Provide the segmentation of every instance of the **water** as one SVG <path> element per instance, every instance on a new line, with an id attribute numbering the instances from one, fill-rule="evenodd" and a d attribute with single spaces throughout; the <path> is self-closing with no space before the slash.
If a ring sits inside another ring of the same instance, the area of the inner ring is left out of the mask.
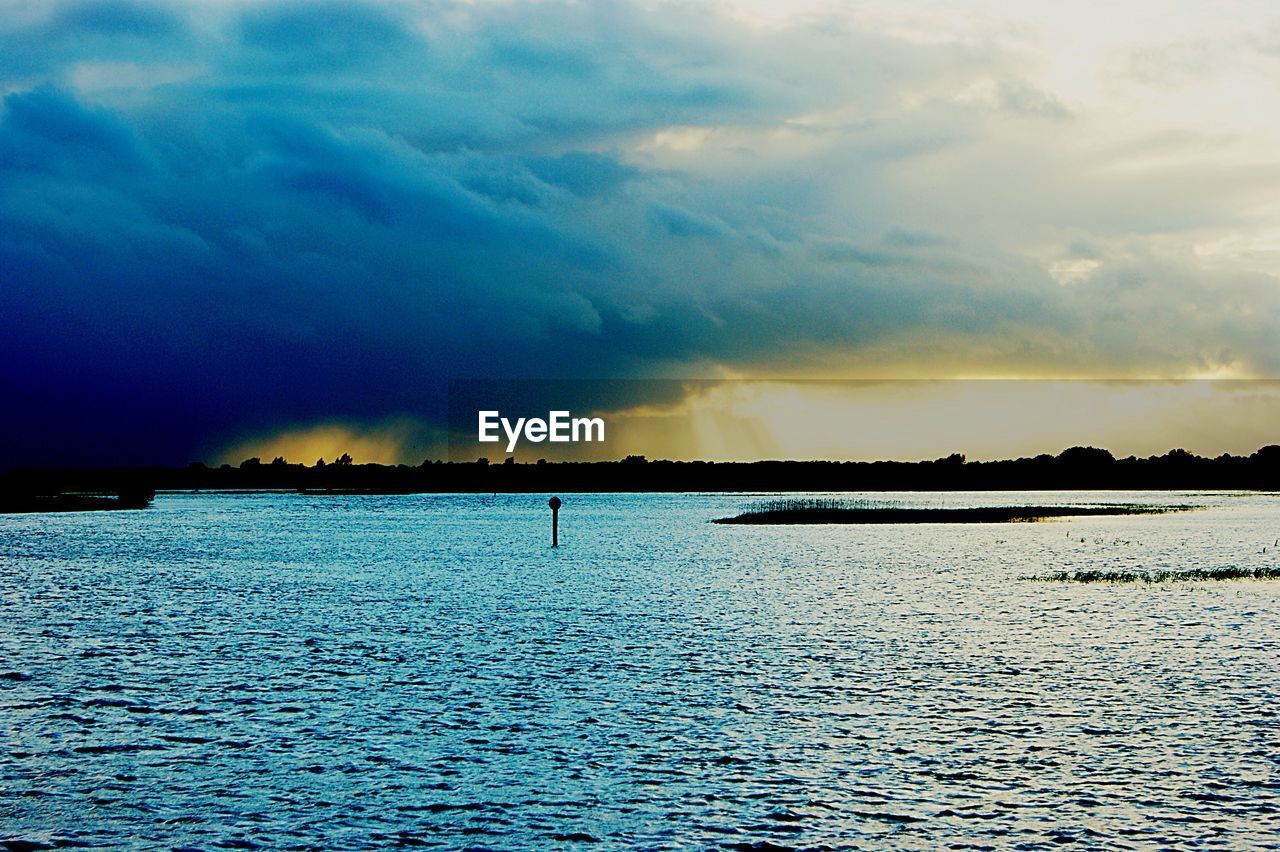
<path id="1" fill-rule="evenodd" d="M 1280 495 L 874 495 L 913 505 L 1112 500 L 1205 504 L 1197 513 L 1006 525 L 735 527 L 706 522 L 737 511 L 748 497 L 713 495 L 565 495 L 559 551 L 550 551 L 546 499 L 534 496 L 308 496 L 288 494 L 164 494 L 145 512 L 0 517 L 0 839 L 130 846 L 347 848 L 382 844 L 515 849 L 602 845 L 641 848 L 987 847 L 1273 845 L 1280 836 L 1279 582 L 1246 581 L 1151 585 L 1033 583 L 1019 577 L 1069 568 L 1174 568 L 1277 564 Z"/>

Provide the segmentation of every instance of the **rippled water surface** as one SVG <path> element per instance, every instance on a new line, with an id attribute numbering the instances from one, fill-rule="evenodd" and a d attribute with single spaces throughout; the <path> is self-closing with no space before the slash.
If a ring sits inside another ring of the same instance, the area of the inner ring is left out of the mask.
<path id="1" fill-rule="evenodd" d="M 1279 581 L 1080 585 L 1019 579 L 1054 570 L 1278 565 L 1280 495 L 1107 495 L 897 495 L 907 505 L 1117 500 L 1203 504 L 1195 513 L 1004 525 L 731 527 L 706 522 L 737 511 L 748 498 L 716 495 L 564 495 L 561 549 L 548 549 L 549 513 L 543 496 L 309 496 L 290 494 L 163 494 L 148 511 L 0 517 L 0 840 L 190 847 L 428 845 L 485 848 L 569 847 L 589 843 L 643 848 L 984 847 L 1275 845 L 1280 832 Z"/>

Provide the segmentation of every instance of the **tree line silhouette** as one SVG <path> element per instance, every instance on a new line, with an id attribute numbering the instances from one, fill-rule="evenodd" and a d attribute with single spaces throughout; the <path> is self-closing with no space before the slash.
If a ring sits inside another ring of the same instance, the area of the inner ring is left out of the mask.
<path id="1" fill-rule="evenodd" d="M 16 469 L 0 472 L 0 511 L 24 511 L 22 505 L 57 495 L 119 495 L 131 507 L 143 504 L 157 490 L 281 489 L 324 492 L 418 493 L 447 492 L 873 491 L 878 490 L 1136 490 L 1229 489 L 1280 490 L 1280 445 L 1269 445 L 1248 456 L 1201 457 L 1179 448 L 1160 456 L 1116 458 L 1104 448 L 1073 447 L 1060 454 L 994 461 L 969 461 L 961 454 L 920 462 L 875 461 L 871 462 L 799 461 L 718 462 L 653 460 L 631 455 L 621 461 L 520 463 L 510 456 L 502 463 L 425 461 L 419 465 L 356 464 L 347 453 L 330 463 L 296 464 L 279 457 L 266 464 L 254 457 L 238 465 L 83 469 Z"/>

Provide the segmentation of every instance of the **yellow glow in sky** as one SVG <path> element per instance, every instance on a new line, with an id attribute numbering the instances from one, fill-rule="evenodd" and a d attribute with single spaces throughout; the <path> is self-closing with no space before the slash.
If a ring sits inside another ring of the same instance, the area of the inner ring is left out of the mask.
<path id="1" fill-rule="evenodd" d="M 1202 455 L 1245 454 L 1280 440 L 1280 382 L 1224 381 L 1138 382 L 964 380 L 887 382 L 727 382 L 696 391 L 668 411 L 645 407 L 613 414 L 608 420 L 628 451 L 655 457 L 744 461 L 764 459 L 911 460 L 939 458 L 958 451 L 974 461 L 1058 453 L 1069 446 L 1090 445 L 1109 449 L 1118 456 L 1159 454 L 1180 446 Z"/>
<path id="2" fill-rule="evenodd" d="M 1280 381 L 1212 381 L 926 380 L 922 381 L 738 381 L 694 383 L 682 401 L 670 406 L 643 405 L 618 411 L 595 412 L 607 422 L 608 440 L 603 444 L 519 444 L 516 460 L 615 460 L 634 453 L 654 458 L 724 461 L 791 460 L 923 460 L 959 453 L 974 461 L 1058 453 L 1070 446 L 1087 445 L 1110 449 L 1117 457 L 1154 455 L 1182 447 L 1202 456 L 1247 455 L 1262 446 L 1280 442 Z M 311 465 L 320 456 L 329 461 L 346 451 L 358 462 L 419 464 L 424 458 L 445 458 L 449 452 L 443 438 L 423 439 L 433 431 L 421 423 L 405 419 L 371 426 L 331 423 L 245 439 L 219 454 L 218 460 L 234 464 L 254 455 L 266 462 L 277 456 Z M 451 447 L 455 462 L 483 456 L 499 462 L 506 455 L 492 444 L 471 445 L 464 436 Z"/>

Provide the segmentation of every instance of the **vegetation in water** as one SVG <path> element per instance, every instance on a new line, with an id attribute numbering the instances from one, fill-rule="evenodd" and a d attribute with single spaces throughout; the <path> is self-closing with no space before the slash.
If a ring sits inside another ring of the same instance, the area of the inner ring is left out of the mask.
<path id="1" fill-rule="evenodd" d="M 734 517 L 716 519 L 714 523 L 727 524 L 886 524 L 961 523 L 1007 523 L 1034 522 L 1051 518 L 1155 514 L 1191 510 L 1193 506 L 1168 506 L 1137 504 L 1109 504 L 1041 506 L 939 507 L 906 507 L 889 502 L 824 498 L 796 498 L 764 501 L 749 507 Z"/>
<path id="2" fill-rule="evenodd" d="M 1146 583 L 1254 579 L 1280 579 L 1280 566 L 1267 566 L 1251 568 L 1228 566 L 1208 569 L 1164 570 L 1145 571 L 1121 570 L 1102 570 L 1060 571 L 1037 577 L 1025 577 L 1021 579 L 1053 582 L 1104 583 Z"/>

